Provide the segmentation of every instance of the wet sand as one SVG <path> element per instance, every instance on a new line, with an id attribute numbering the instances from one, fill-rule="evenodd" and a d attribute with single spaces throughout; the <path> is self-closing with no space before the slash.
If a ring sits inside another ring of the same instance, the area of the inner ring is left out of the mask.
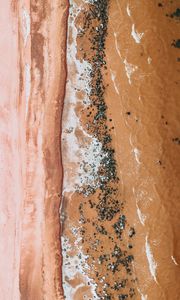
<path id="1" fill-rule="evenodd" d="M 1 81 L 0 145 L 1 161 L 0 174 L 1 178 L 0 217 L 0 299 L 12 300 L 57 300 L 115 300 L 133 299 L 140 300 L 179 299 L 180 247 L 179 232 L 180 212 L 179 201 L 180 148 L 179 87 L 179 18 L 178 1 L 153 1 L 97 0 L 63 0 L 41 1 L 32 0 L 8 1 L 1 3 L 0 24 L 2 29 L 0 75 Z"/>
<path id="2" fill-rule="evenodd" d="M 178 137 L 180 125 L 179 120 L 179 103 L 178 99 L 179 81 L 179 63 L 177 59 L 179 54 L 179 49 L 174 49 L 171 41 L 178 38 L 179 23 L 177 19 L 168 17 L 177 10 L 178 4 L 175 0 L 172 4 L 167 2 L 161 6 L 156 3 L 141 3 L 141 7 L 130 1 L 128 7 L 125 2 L 118 6 L 118 2 L 110 7 L 110 24 L 109 39 L 107 36 L 107 57 L 113 58 L 108 61 L 109 70 L 117 75 L 116 79 L 120 85 L 119 90 L 120 98 L 117 92 L 108 91 L 108 98 L 113 97 L 114 101 L 108 106 L 113 117 L 116 130 L 114 139 L 117 144 L 117 154 L 125 193 L 127 200 L 126 216 L 136 225 L 136 238 L 133 253 L 135 258 L 134 263 L 141 293 L 147 295 L 147 299 L 179 299 L 179 286 L 177 278 L 179 277 L 178 231 L 179 223 L 179 193 L 178 176 L 180 169 L 179 158 L 179 146 L 174 137 Z M 118 25 L 117 19 L 114 14 L 114 10 L 121 15 L 122 23 Z M 115 52 L 111 47 L 113 38 Z M 123 134 L 117 134 L 120 129 Z M 138 13 L 142 9 L 143 14 Z M 123 37 L 126 30 L 127 35 Z M 119 111 L 121 115 L 115 113 Z"/>
<path id="3" fill-rule="evenodd" d="M 91 5 L 84 1 L 71 1 L 67 55 L 68 73 L 64 111 L 62 144 L 64 169 L 63 206 L 61 213 L 63 221 L 63 235 L 62 239 L 64 263 L 63 268 L 64 291 L 67 299 L 178 299 L 180 294 L 178 280 L 180 271 L 179 266 L 179 241 L 178 234 L 180 209 L 178 200 L 179 196 L 178 174 L 180 170 L 179 157 L 179 104 L 178 100 L 179 82 L 179 50 L 177 46 L 179 21 L 175 13 L 178 7 L 177 1 L 160 3 L 156 1 L 136 3 L 132 1 L 110 1 L 108 12 L 106 10 L 106 1 Z M 94 6 L 99 11 L 103 10 L 102 18 L 98 16 Z M 102 67 L 98 67 L 98 61 L 102 63 Z M 96 53 L 97 42 L 99 49 Z M 98 72 L 100 77 L 96 77 Z"/>

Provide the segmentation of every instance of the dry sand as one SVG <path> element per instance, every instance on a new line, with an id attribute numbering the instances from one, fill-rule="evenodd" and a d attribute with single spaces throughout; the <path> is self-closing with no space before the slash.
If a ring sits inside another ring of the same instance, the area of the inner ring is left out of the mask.
<path id="1" fill-rule="evenodd" d="M 8 1 L 1 1 L 1 15 L 0 22 L 2 35 L 1 40 L 1 63 L 0 67 L 1 85 L 1 166 L 0 170 L 1 174 L 1 229 L 0 267 L 1 271 L 0 284 L 0 299 L 4 300 L 33 299 L 62 299 L 61 274 L 61 265 L 60 230 L 59 213 L 62 173 L 60 153 L 60 129 L 66 74 L 65 64 L 66 34 L 66 23 L 68 11 L 68 1 Z"/>

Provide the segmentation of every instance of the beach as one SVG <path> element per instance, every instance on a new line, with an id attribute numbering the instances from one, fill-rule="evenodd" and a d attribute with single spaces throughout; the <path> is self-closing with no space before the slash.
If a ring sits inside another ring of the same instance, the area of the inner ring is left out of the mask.
<path id="1" fill-rule="evenodd" d="M 0 125 L 0 177 L 0 257 L 0 299 L 13 300 L 118 300 L 132 299 L 139 300 L 178 300 L 180 292 L 179 278 L 180 274 L 180 241 L 179 236 L 180 214 L 179 189 L 180 165 L 180 113 L 179 94 L 180 70 L 179 40 L 180 11 L 178 1 L 88 0 L 28 0 L 12 1 L 1 2 L 0 25 L 2 32 L 0 52 L 0 88 L 1 102 Z"/>
<path id="2" fill-rule="evenodd" d="M 177 40 L 179 20 L 176 16 L 177 2 L 170 3 L 166 1 L 162 4 L 155 1 L 136 3 L 132 1 L 97 1 L 93 6 L 91 1 L 71 1 L 68 29 L 69 33 L 67 52 L 67 63 L 68 73 L 63 116 L 62 151 L 64 168 L 63 199 L 62 217 L 64 222 L 62 244 L 64 251 L 64 288 L 67 299 L 178 299 L 179 295 L 179 258 L 178 251 L 179 187 L 177 181 L 180 167 L 179 162 L 179 104 L 178 99 L 179 81 L 178 48 L 174 47 L 173 40 Z"/>

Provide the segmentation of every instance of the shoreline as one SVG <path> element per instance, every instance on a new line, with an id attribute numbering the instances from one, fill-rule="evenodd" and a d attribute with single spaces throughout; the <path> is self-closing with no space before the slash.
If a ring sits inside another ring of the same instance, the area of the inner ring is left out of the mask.
<path id="1" fill-rule="evenodd" d="M 10 300 L 84 300 L 119 300 L 132 299 L 141 300 L 178 299 L 180 292 L 178 281 L 180 273 L 180 244 L 178 226 L 180 222 L 179 186 L 180 162 L 179 73 L 179 14 L 178 1 L 148 2 L 144 0 L 139 3 L 123 0 L 55 0 L 51 1 L 29 0 L 7 1 L 3 6 L 0 22 L 2 30 L 0 65 L 1 88 L 0 139 L 1 178 L 0 219 L 0 252 L 1 282 L 0 298 Z"/>
<path id="2" fill-rule="evenodd" d="M 72 1 L 72 15 L 75 15 L 76 32 L 71 34 L 75 34 L 76 42 L 76 54 L 77 66 L 73 66 L 74 62 L 72 55 L 69 65 L 72 71 L 69 77 L 73 84 L 75 93 L 67 83 L 68 94 L 66 99 L 67 105 L 64 117 L 64 162 L 67 174 L 64 183 L 64 225 L 63 236 L 65 240 L 64 247 L 68 249 L 64 253 L 67 266 L 64 272 L 68 275 L 65 283 L 69 298 L 77 299 L 85 297 L 94 297 L 98 299 L 98 292 L 102 285 L 106 286 L 106 293 L 100 292 L 101 298 L 106 299 L 115 299 L 121 297 L 140 299 L 165 299 L 171 295 L 178 297 L 178 284 L 176 279 L 179 273 L 178 261 L 173 262 L 172 249 L 173 245 L 172 226 L 178 223 L 169 218 L 170 211 L 178 216 L 179 212 L 178 203 L 174 198 L 173 204 L 177 209 L 171 207 L 168 203 L 169 192 L 172 188 L 171 183 L 166 180 L 169 169 L 176 183 L 175 170 L 179 170 L 179 164 L 172 163 L 174 150 L 178 156 L 178 147 L 171 149 L 176 145 L 171 144 L 169 135 L 176 136 L 178 131 L 178 120 L 176 113 L 178 83 L 173 82 L 178 70 L 176 58 L 177 52 L 171 44 L 171 40 L 175 39 L 177 27 L 176 19 L 171 20 L 166 14 L 171 15 L 176 9 L 176 3 L 160 6 L 156 3 L 144 3 L 134 5 L 131 0 L 127 6 L 125 0 L 119 5 L 118 1 L 110 2 L 108 33 L 106 40 L 106 64 L 107 70 L 103 74 L 103 83 L 105 87 L 105 100 L 107 107 L 107 121 L 112 137 L 112 144 L 114 149 L 118 175 L 120 179 L 118 196 L 124 205 L 119 217 L 125 216 L 125 227 L 122 241 L 115 244 L 123 251 L 127 246 L 132 248 L 128 255 L 133 257 L 131 262 L 132 266 L 129 282 L 125 287 L 123 280 L 128 276 L 121 269 L 108 276 L 107 265 L 115 262 L 111 254 L 113 242 L 110 237 L 115 240 L 115 235 L 111 226 L 105 220 L 100 224 L 104 227 L 99 227 L 97 212 L 99 198 L 97 184 L 98 178 L 95 174 L 99 174 L 93 163 L 99 168 L 101 163 L 96 157 L 104 155 L 99 140 L 93 140 L 94 136 L 89 135 L 89 128 L 93 128 L 93 122 L 96 110 L 93 101 L 89 101 L 85 95 L 89 93 L 88 80 L 91 82 L 91 75 L 88 79 L 88 71 L 92 74 L 91 66 L 84 62 L 88 61 L 91 65 L 90 42 L 92 36 L 85 36 L 91 14 L 88 15 L 88 1 Z M 67 112 L 73 106 L 72 117 L 78 121 L 70 123 Z M 112 291 L 114 282 L 122 282 L 123 288 Z M 163 257 L 166 257 L 166 264 L 168 271 L 168 278 L 163 271 Z M 76 272 L 68 276 L 69 265 L 76 267 Z M 171 289 L 167 289 L 169 278 L 174 278 Z M 174 194 L 177 200 L 178 192 L 178 186 L 174 184 Z M 128 236 L 130 228 L 134 235 L 131 242 Z M 68 100 L 76 94 L 76 101 L 72 103 Z M 98 253 L 105 258 L 98 262 Z M 165 67 L 169 70 L 164 79 Z M 174 37 L 169 36 L 173 27 Z M 75 43 L 71 36 L 69 44 Z M 119 223 L 115 221 L 114 225 L 118 229 Z M 98 224 L 99 233 L 93 224 Z M 75 154 L 72 160 L 71 148 Z M 84 22 L 86 26 L 84 35 L 83 26 Z M 169 111 L 164 107 L 167 103 Z M 75 266 L 72 258 L 76 258 Z M 162 150 L 162 140 L 165 145 Z M 92 250 L 96 245 L 97 251 Z M 101 251 L 99 247 L 107 249 Z M 95 188 L 95 194 L 91 193 Z M 158 27 L 160 21 L 162 26 Z M 160 219 L 156 219 L 157 214 Z"/>
<path id="3" fill-rule="evenodd" d="M 40 1 L 21 0 L 18 5 L 8 0 L 3 11 L 4 15 L 1 19 L 4 35 L 2 39 L 2 57 L 0 73 L 2 81 L 1 92 L 3 98 L 1 120 L 1 147 L 2 155 L 1 178 L 5 178 L 1 188 L 2 195 L 0 203 L 1 207 L 1 268 L 2 272 L 0 298 L 17 300 L 22 299 L 63 299 L 63 294 L 61 278 L 61 267 L 62 261 L 60 243 L 60 229 L 59 213 L 62 178 L 60 147 L 61 113 L 62 113 L 66 79 L 66 63 L 66 41 L 68 10 L 68 4 L 67 0 L 49 2 L 42 6 Z"/>

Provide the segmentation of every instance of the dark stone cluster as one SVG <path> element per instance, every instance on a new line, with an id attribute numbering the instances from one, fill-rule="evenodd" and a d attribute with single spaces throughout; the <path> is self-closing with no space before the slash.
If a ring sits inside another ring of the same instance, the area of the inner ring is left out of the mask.
<path id="1" fill-rule="evenodd" d="M 100 166 L 98 170 L 98 180 L 97 189 L 90 186 L 84 186 L 80 193 L 85 197 L 79 206 L 79 211 L 81 226 L 81 231 L 82 243 L 86 245 L 86 253 L 89 257 L 88 263 L 93 266 L 96 279 L 98 286 L 96 292 L 100 299 L 105 300 L 110 300 L 114 299 L 115 294 L 117 299 L 126 299 L 134 297 L 135 291 L 133 287 L 132 264 L 134 257 L 131 253 L 132 243 L 127 245 L 123 241 L 124 230 L 129 228 L 129 234 L 127 238 L 132 238 L 135 234 L 134 228 L 129 226 L 126 217 L 123 212 L 124 206 L 119 189 L 119 180 L 117 172 L 117 164 L 115 156 L 115 152 L 112 146 L 112 137 L 111 130 L 115 129 L 109 125 L 112 119 L 108 119 L 108 108 L 105 100 L 106 92 L 106 87 L 104 81 L 104 75 L 107 69 L 105 52 L 108 22 L 108 18 L 109 0 L 93 0 L 89 1 L 88 8 L 83 11 L 83 17 L 81 16 L 82 23 L 78 35 L 78 41 L 82 46 L 80 50 L 82 58 L 91 65 L 89 86 L 91 91 L 88 94 L 90 101 L 89 107 L 85 108 L 87 121 L 86 128 L 87 132 L 98 140 L 102 146 Z M 107 249 L 104 248 L 103 241 L 109 241 Z M 85 213 L 91 209 L 90 213 L 91 218 Z M 88 231 L 86 224 L 91 229 Z"/>
<path id="2" fill-rule="evenodd" d="M 111 220 L 120 210 L 120 199 L 113 200 L 112 194 L 116 188 L 110 185 L 116 185 L 119 180 L 117 173 L 115 155 L 114 150 L 111 145 L 112 138 L 109 131 L 110 131 L 107 125 L 107 106 L 104 99 L 105 93 L 105 87 L 103 81 L 102 69 L 106 69 L 105 50 L 105 40 L 107 35 L 108 13 L 108 0 L 99 0 L 97 1 L 91 1 L 88 9 L 85 13 L 83 28 L 81 30 L 81 37 L 88 33 L 90 44 L 89 49 L 91 54 L 89 57 L 86 51 L 83 58 L 89 62 L 92 68 L 90 73 L 91 81 L 90 83 L 91 89 L 89 96 L 91 103 L 89 109 L 94 108 L 94 112 L 88 113 L 88 116 L 93 115 L 93 121 L 89 122 L 87 127 L 90 134 L 91 134 L 101 142 L 102 146 L 102 158 L 98 173 L 98 185 L 101 191 L 99 197 L 99 203 L 95 206 L 100 220 Z M 86 186 L 84 189 L 84 194 L 96 193 L 94 192 L 97 191 L 90 186 Z"/>
<path id="3" fill-rule="evenodd" d="M 167 17 L 175 18 L 176 20 L 180 20 L 180 8 L 177 8 L 174 12 L 170 14 L 166 14 Z"/>
<path id="4" fill-rule="evenodd" d="M 172 44 L 170 44 L 176 48 L 180 48 L 180 39 L 176 39 L 178 40 L 173 40 Z"/>
<path id="5" fill-rule="evenodd" d="M 171 18 L 175 18 L 180 19 L 180 8 L 177 8 L 176 11 L 171 14 L 170 15 Z"/>
<path id="6" fill-rule="evenodd" d="M 98 219 L 101 221 L 106 221 L 104 220 L 110 221 L 115 217 L 117 213 L 120 213 L 121 205 L 122 205 L 120 199 L 117 198 L 117 188 L 109 187 L 111 186 L 107 185 L 101 188 L 101 193 L 99 193 L 98 198 L 99 201 L 98 202 L 96 206 L 96 210 L 98 215 Z"/>
<path id="7" fill-rule="evenodd" d="M 175 144 L 180 145 L 180 138 L 176 137 L 174 138 L 172 138 L 172 140 Z"/>
<path id="8" fill-rule="evenodd" d="M 123 231 L 125 228 L 126 221 L 126 217 L 123 215 L 121 215 L 116 223 L 114 223 L 113 227 L 115 231 L 115 233 L 120 240 L 122 239 L 122 235 Z"/>
<path id="9" fill-rule="evenodd" d="M 166 16 L 171 18 L 172 19 L 176 22 L 180 20 L 180 8 L 177 8 L 174 12 L 170 13 L 166 13 Z M 171 44 L 171 46 L 172 46 L 179 49 L 180 47 L 180 39 L 174 40 L 176 39 L 174 39 Z M 178 63 L 179 62 L 179 58 L 177 58 Z"/>

